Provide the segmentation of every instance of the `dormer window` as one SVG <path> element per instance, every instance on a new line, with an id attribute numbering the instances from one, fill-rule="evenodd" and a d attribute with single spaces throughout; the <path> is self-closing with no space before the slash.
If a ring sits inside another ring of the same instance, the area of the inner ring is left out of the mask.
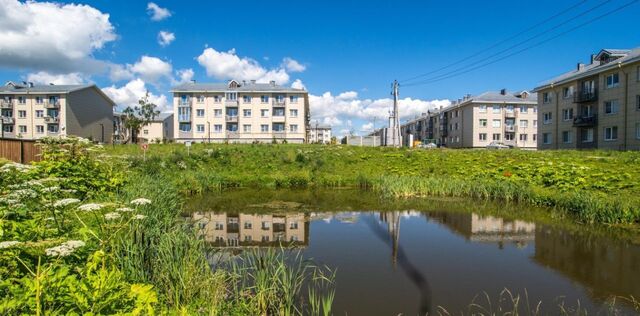
<path id="1" fill-rule="evenodd" d="M 240 86 L 239 83 L 234 80 L 231 80 L 228 85 L 230 89 L 235 89 L 239 87 Z"/>

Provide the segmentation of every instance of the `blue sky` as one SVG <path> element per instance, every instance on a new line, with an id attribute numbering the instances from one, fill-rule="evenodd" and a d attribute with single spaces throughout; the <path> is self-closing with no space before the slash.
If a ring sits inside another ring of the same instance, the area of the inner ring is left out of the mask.
<path id="1" fill-rule="evenodd" d="M 629 2 L 620 0 L 552 1 L 305 1 L 156 1 L 152 3 L 144 1 L 20 2 L 16 0 L 0 0 L 0 76 L 6 80 L 26 80 L 61 83 L 95 82 L 122 106 L 133 103 L 148 88 L 155 102 L 168 109 L 169 88 L 183 80 L 219 81 L 231 76 L 262 80 L 274 79 L 285 85 L 304 85 L 311 94 L 312 118 L 334 125 L 334 133 L 342 134 L 349 130 L 360 134 L 371 128 L 373 116 L 381 126 L 390 103 L 390 83 L 434 70 L 475 53 L 573 6 L 572 10 L 523 35 L 485 53 L 480 58 L 533 36 L 594 7 L 593 11 L 518 48 L 535 43 Z M 474 94 L 504 88 L 512 90 L 530 89 L 540 82 L 573 68 L 578 61 L 587 62 L 589 55 L 603 48 L 632 48 L 640 46 L 640 32 L 636 32 L 640 3 L 636 3 L 623 10 L 523 53 L 461 76 L 425 85 L 401 87 L 401 115 L 405 119 L 468 93 Z M 165 43 L 159 43 L 161 30 L 165 36 Z"/>

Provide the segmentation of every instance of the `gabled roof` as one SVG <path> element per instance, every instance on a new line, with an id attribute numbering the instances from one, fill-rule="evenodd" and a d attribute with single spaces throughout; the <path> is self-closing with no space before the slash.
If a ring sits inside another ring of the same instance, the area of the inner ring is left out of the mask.
<path id="1" fill-rule="evenodd" d="M 274 83 L 262 83 L 246 82 L 234 80 L 239 86 L 236 88 L 230 88 L 231 81 L 228 83 L 195 83 L 191 82 L 175 86 L 171 89 L 171 92 L 225 92 L 229 91 L 248 92 L 279 92 L 306 93 L 307 91 L 303 89 L 297 89 L 278 85 Z"/>
<path id="2" fill-rule="evenodd" d="M 500 92 L 493 91 L 489 91 L 476 96 L 473 96 L 465 101 L 462 102 L 463 105 L 465 102 L 488 103 L 537 103 L 537 95 L 528 93 L 527 98 L 522 98 L 520 97 L 525 91 L 520 92 L 515 94 L 507 92 L 504 95 Z"/>
<path id="3" fill-rule="evenodd" d="M 36 93 L 67 93 L 88 88 L 96 85 L 91 84 L 81 85 L 31 85 L 27 83 L 8 81 L 4 86 L 0 86 L 0 93 L 9 94 Z"/>
<path id="4" fill-rule="evenodd" d="M 575 80 L 595 75 L 612 69 L 618 66 L 640 61 L 640 48 L 636 48 L 631 50 L 619 49 L 602 49 L 595 57 L 593 63 L 586 65 L 579 69 L 578 68 L 560 75 L 552 79 L 545 81 L 532 91 L 535 92 L 552 86 L 553 85 L 560 85 Z M 600 64 L 599 60 L 605 54 L 610 56 L 619 57 L 614 60 L 604 64 Z"/>

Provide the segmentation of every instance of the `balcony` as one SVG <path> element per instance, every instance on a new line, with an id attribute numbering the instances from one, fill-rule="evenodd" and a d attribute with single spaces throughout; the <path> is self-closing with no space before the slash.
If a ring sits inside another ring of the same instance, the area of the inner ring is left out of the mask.
<path id="1" fill-rule="evenodd" d="M 178 121 L 182 123 L 185 122 L 190 122 L 191 120 L 191 115 L 179 115 L 178 117 Z"/>
<path id="2" fill-rule="evenodd" d="M 13 104 L 12 101 L 8 100 L 0 100 L 0 108 L 3 109 L 11 109 L 13 108 Z"/>
<path id="3" fill-rule="evenodd" d="M 186 100 L 180 99 L 178 102 L 178 106 L 181 107 L 190 107 L 192 105 L 192 101 L 190 100 Z"/>
<path id="4" fill-rule="evenodd" d="M 516 116 L 516 115 L 515 111 L 506 111 L 505 114 L 505 118 L 515 118 Z"/>
<path id="5" fill-rule="evenodd" d="M 279 99 L 281 100 L 275 99 L 273 99 L 272 103 L 273 107 L 284 107 L 285 105 L 285 99 Z"/>
<path id="6" fill-rule="evenodd" d="M 514 125 L 505 125 L 505 132 L 511 132 L 511 133 L 516 131 L 516 126 Z"/>
<path id="7" fill-rule="evenodd" d="M 593 89 L 595 90 L 578 91 L 578 92 L 574 94 L 574 103 L 579 103 L 594 102 L 598 100 L 598 96 L 597 89 Z"/>
<path id="8" fill-rule="evenodd" d="M 282 139 L 286 138 L 286 132 L 284 131 L 273 131 L 273 137 L 277 139 Z"/>
<path id="9" fill-rule="evenodd" d="M 285 122 L 285 116 L 283 115 L 273 115 L 272 117 L 272 121 L 275 122 Z"/>
<path id="10" fill-rule="evenodd" d="M 15 123 L 15 119 L 12 117 L 2 117 L 1 120 L 3 125 L 11 125 Z"/>
<path id="11" fill-rule="evenodd" d="M 224 104 L 225 104 L 226 107 L 238 107 L 239 103 L 238 100 L 225 100 Z"/>
<path id="12" fill-rule="evenodd" d="M 44 108 L 49 109 L 57 109 L 60 107 L 60 103 L 59 101 L 55 101 L 51 102 L 49 101 L 44 103 Z"/>
<path id="13" fill-rule="evenodd" d="M 597 115 L 593 114 L 591 115 L 583 115 L 575 117 L 573 121 L 573 126 L 576 127 L 589 127 L 596 126 L 597 124 Z"/>
<path id="14" fill-rule="evenodd" d="M 225 118 L 226 122 L 233 123 L 237 123 L 238 121 L 238 116 L 236 115 L 226 115 Z"/>
<path id="15" fill-rule="evenodd" d="M 230 139 L 235 139 L 239 138 L 239 132 L 237 131 L 227 131 L 226 133 L 226 137 Z"/>
<path id="16" fill-rule="evenodd" d="M 60 121 L 59 117 L 55 117 L 48 116 L 44 117 L 44 122 L 47 124 L 58 124 Z"/>

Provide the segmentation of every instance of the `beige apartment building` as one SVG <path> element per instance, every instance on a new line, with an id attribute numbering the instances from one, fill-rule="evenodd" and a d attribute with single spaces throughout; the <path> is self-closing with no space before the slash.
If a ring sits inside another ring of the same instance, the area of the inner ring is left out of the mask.
<path id="1" fill-rule="evenodd" d="M 297 89 L 276 85 L 273 81 L 269 83 L 261 83 L 231 80 L 227 83 L 187 83 L 172 88 L 174 109 L 174 136 L 176 141 L 181 142 L 189 141 L 204 142 L 230 142 L 234 143 L 271 142 L 306 143 L 309 138 L 309 107 L 308 92 L 303 89 Z"/>
<path id="2" fill-rule="evenodd" d="M 95 85 L 35 85 L 27 82 L 17 83 L 10 81 L 0 88 L 0 114 L 1 136 L 8 138 L 37 139 L 47 136 L 62 136 L 73 135 L 91 139 L 95 141 L 106 143 L 110 142 L 113 131 L 113 108 L 116 104 Z"/>
<path id="3" fill-rule="evenodd" d="M 169 141 L 173 139 L 174 127 L 174 117 L 173 113 L 161 113 L 156 117 L 148 124 L 140 128 L 138 135 L 138 139 L 144 141 L 152 143 L 160 143 Z"/>
<path id="4" fill-rule="evenodd" d="M 309 143 L 313 143 L 330 144 L 332 136 L 332 127 L 329 125 L 325 125 L 319 124 L 315 125 L 311 124 L 309 132 Z"/>
<path id="5" fill-rule="evenodd" d="M 432 142 L 438 145 L 451 148 L 484 148 L 493 142 L 524 149 L 535 149 L 537 137 L 537 102 L 535 96 L 526 91 L 511 93 L 503 89 L 498 92 L 486 92 L 476 96 L 468 95 L 449 106 L 425 113 L 401 126 L 401 131 L 404 139 L 412 139 L 416 141 Z"/>
<path id="6" fill-rule="evenodd" d="M 622 150 L 640 150 L 640 47 L 632 50 L 604 49 L 597 54 L 591 55 L 589 64 L 578 63 L 575 69 L 546 82 L 534 90 L 538 93 L 539 113 L 539 149 L 599 149 Z"/>

